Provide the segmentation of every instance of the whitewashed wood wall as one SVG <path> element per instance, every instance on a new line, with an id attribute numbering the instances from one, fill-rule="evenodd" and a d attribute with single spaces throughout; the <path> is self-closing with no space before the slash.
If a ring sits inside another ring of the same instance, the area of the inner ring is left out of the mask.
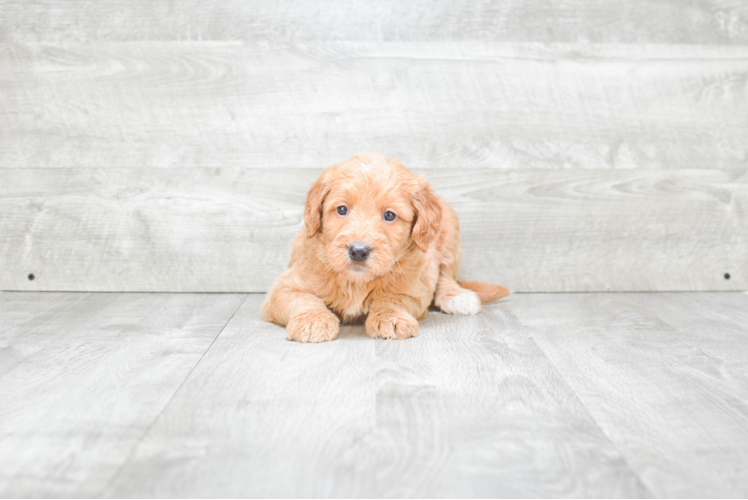
<path id="1" fill-rule="evenodd" d="M 465 245 L 462 278 L 499 282 L 517 291 L 733 290 L 748 288 L 748 0 L 526 0 L 461 2 L 437 0 L 317 1 L 97 0 L 0 0 L 0 290 L 176 291 L 264 291 L 287 264 L 290 241 L 299 228 L 306 189 L 323 168 L 364 150 L 398 157 L 415 172 L 425 174 L 461 215 Z"/>

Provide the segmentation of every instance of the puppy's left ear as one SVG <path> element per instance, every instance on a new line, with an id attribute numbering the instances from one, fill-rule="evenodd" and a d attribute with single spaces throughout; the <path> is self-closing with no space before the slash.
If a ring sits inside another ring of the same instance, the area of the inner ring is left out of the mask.
<path id="1" fill-rule="evenodd" d="M 439 232 L 440 224 L 442 216 L 442 210 L 437 196 L 429 184 L 425 181 L 421 180 L 414 196 L 414 204 L 416 212 L 416 220 L 412 232 L 412 237 L 414 242 L 419 250 L 426 252 L 431 244 L 436 238 Z"/>
<path id="2" fill-rule="evenodd" d="M 322 205 L 328 190 L 326 184 L 323 179 L 324 173 L 312 186 L 309 191 L 307 197 L 303 217 L 307 230 L 307 237 L 312 238 L 320 231 L 322 219 Z"/>

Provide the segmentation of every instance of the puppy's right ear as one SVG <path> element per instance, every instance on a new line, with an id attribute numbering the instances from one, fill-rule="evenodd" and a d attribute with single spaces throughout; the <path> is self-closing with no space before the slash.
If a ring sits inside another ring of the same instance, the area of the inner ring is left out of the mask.
<path id="1" fill-rule="evenodd" d="M 319 232 L 321 227 L 322 209 L 322 205 L 327 194 L 328 189 L 326 184 L 323 180 L 323 175 L 312 185 L 307 196 L 303 217 L 307 230 L 307 237 L 311 238 Z"/>

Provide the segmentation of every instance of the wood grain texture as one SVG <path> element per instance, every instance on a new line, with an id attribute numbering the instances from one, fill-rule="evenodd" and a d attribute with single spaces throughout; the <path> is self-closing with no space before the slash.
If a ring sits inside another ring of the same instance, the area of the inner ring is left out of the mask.
<path id="1" fill-rule="evenodd" d="M 375 345 L 372 339 L 361 335 L 360 328 L 344 326 L 338 341 L 313 345 L 287 341 L 284 328 L 262 321 L 258 310 L 265 295 L 250 295 L 227 326 L 148 435 L 133 452 L 105 496 L 267 497 L 344 496 L 365 496 L 372 474 L 363 466 L 367 458 L 355 445 L 372 431 L 376 400 Z"/>
<path id="2" fill-rule="evenodd" d="M 133 448 L 166 405 L 244 299 L 242 295 L 64 294 L 0 293 L 0 473 L 0 497 L 88 497 L 100 495 Z"/>
<path id="3" fill-rule="evenodd" d="M 236 0 L 118 0 L 103 2 L 92 0 L 2 0 L 0 6 L 3 18 L 14 21 L 4 23 L 0 32 L 0 41 L 15 40 L 33 41 L 66 40 L 267 40 L 463 40 L 618 43 L 684 43 L 731 44 L 748 43 L 748 6 L 743 0 L 692 0 L 685 4 L 678 0 L 628 0 L 614 3 L 604 0 L 526 0 L 451 2 L 446 0 L 378 1 L 349 1 L 321 0 L 291 1 L 255 0 L 251 2 Z"/>
<path id="4" fill-rule="evenodd" d="M 421 324 L 420 337 L 401 342 L 375 341 L 366 336 L 362 326 L 345 326 L 341 338 L 331 343 L 309 345 L 287 342 L 282 328 L 260 321 L 257 310 L 264 297 L 251 294 L 116 477 L 105 496 L 192 497 L 452 497 L 539 496 L 548 497 L 647 496 L 647 491 L 534 344 L 513 325 L 508 304 L 497 304 L 486 315 L 463 319 L 432 312 Z"/>
<path id="5" fill-rule="evenodd" d="M 2 323 L 0 330 L 0 381 L 4 375 L 27 362 L 30 357 L 43 350 L 60 338 L 55 334 L 71 325 L 82 329 L 91 328 L 91 322 L 101 321 L 93 311 L 98 312 L 111 306 L 119 296 L 115 294 L 105 294 L 93 295 L 78 293 L 60 293 L 38 294 L 3 292 L 0 296 L 0 316 Z"/>
<path id="6" fill-rule="evenodd" d="M 606 45 L 463 42 L 173 42 L 147 41 L 80 43 L 0 43 L 0 168 L 145 167 L 183 167 L 322 168 L 366 150 L 397 157 L 414 168 L 555 168 L 745 168 L 748 163 L 748 46 L 668 45 Z"/>
<path id="7" fill-rule="evenodd" d="M 524 294 L 487 306 L 478 317 L 455 317 L 432 311 L 421 323 L 420 336 L 403 342 L 368 339 L 361 325 L 344 326 L 339 340 L 313 345 L 287 342 L 282 328 L 259 320 L 260 295 L 34 293 L 1 292 L 0 301 L 0 362 L 13 361 L 15 366 L 0 373 L 0 496 L 7 497 L 276 497 L 745 497 L 748 491 L 748 377 L 748 293 Z"/>
<path id="8" fill-rule="evenodd" d="M 0 268 L 10 270 L 0 276 L 1 289 L 109 291 L 265 291 L 287 266 L 291 242 L 302 225 L 302 211 L 307 189 L 320 172 L 307 169 L 101 169 L 4 169 L 0 198 Z M 461 221 L 463 245 L 462 279 L 497 282 L 517 291 L 742 290 L 748 287 L 748 173 L 744 170 L 526 170 L 435 170 L 419 170 L 457 211 Z M 35 281 L 27 280 L 28 273 L 35 273 Z"/>
<path id="9" fill-rule="evenodd" d="M 748 297 L 743 294 L 592 294 L 529 296 L 518 297 L 512 308 L 517 320 L 534 339 L 600 426 L 605 435 L 611 439 L 649 490 L 657 497 L 745 497 L 748 493 L 748 376 Z"/>

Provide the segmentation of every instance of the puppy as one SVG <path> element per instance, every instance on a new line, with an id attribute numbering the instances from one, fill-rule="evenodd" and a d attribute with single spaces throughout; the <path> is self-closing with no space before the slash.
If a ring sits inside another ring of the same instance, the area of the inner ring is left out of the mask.
<path id="1" fill-rule="evenodd" d="M 450 314 L 478 314 L 482 304 L 496 300 L 512 293 L 502 286 L 478 282 L 457 282 L 461 254 L 458 218 L 454 210 L 437 195 L 423 178 L 415 176 L 397 160 L 379 155 L 368 154 L 356 156 L 323 171 L 308 193 L 303 216 L 305 224 L 294 242 L 289 267 L 275 282 L 261 308 L 264 320 L 287 326 L 287 339 L 302 342 L 320 342 L 333 340 L 338 336 L 340 322 L 351 322 L 365 318 L 365 329 L 372 338 L 404 339 L 418 335 L 418 320 L 426 315 L 431 304 Z"/>

